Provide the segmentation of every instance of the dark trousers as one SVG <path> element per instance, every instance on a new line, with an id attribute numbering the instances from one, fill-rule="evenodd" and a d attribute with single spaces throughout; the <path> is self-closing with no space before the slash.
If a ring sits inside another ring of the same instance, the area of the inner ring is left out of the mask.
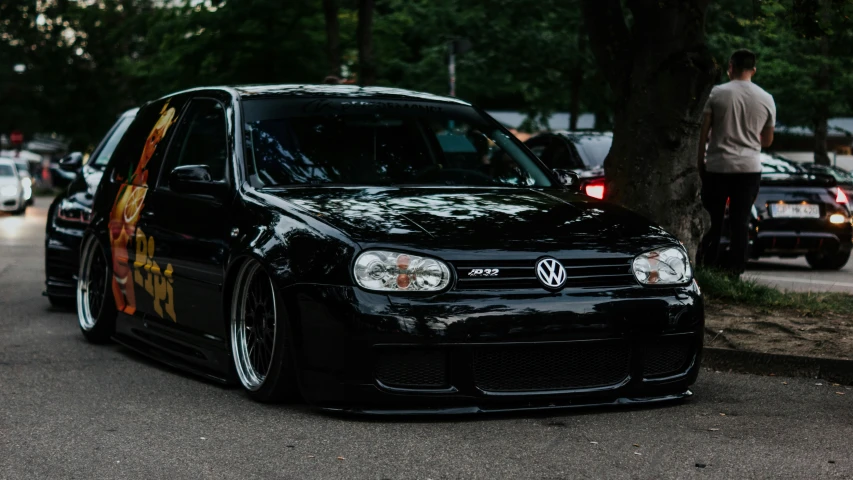
<path id="1" fill-rule="evenodd" d="M 703 204 L 711 217 L 711 227 L 702 242 L 702 256 L 701 260 L 704 265 L 719 267 L 737 274 L 744 272 L 748 254 L 748 232 L 751 209 L 758 193 L 760 181 L 760 173 L 717 173 L 705 172 L 703 176 L 702 197 Z M 723 255 L 720 246 L 727 200 L 729 204 L 730 246 L 729 255 Z"/>

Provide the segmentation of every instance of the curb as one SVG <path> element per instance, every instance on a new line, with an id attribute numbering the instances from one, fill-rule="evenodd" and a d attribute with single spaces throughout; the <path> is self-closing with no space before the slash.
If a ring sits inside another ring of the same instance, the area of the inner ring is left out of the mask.
<path id="1" fill-rule="evenodd" d="M 701 366 L 716 370 L 765 375 L 818 378 L 853 386 L 853 360 L 830 359 L 824 358 L 764 353 L 713 347 L 704 347 Z"/>

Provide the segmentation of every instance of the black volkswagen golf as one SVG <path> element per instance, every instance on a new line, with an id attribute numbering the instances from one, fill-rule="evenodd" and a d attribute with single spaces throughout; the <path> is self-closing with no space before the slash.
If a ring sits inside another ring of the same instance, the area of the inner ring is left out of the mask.
<path id="1" fill-rule="evenodd" d="M 77 292 L 78 318 L 84 336 L 92 342 L 115 341 L 164 362 L 217 381 L 237 383 L 258 401 L 277 401 L 300 395 L 316 407 L 372 413 L 467 412 L 655 402 L 685 398 L 697 376 L 703 331 L 703 302 L 683 246 L 672 236 L 635 214 L 576 192 L 577 176 L 552 172 L 492 118 L 463 101 L 395 89 L 336 86 L 251 86 L 191 90 L 143 106 L 110 160 L 95 197 L 92 218 L 82 243 Z"/>

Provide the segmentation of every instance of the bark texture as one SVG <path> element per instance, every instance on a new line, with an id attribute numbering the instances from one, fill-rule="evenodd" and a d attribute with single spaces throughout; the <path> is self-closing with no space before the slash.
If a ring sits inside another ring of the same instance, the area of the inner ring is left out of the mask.
<path id="1" fill-rule="evenodd" d="M 365 86 L 374 85 L 376 77 L 374 53 L 372 38 L 372 28 L 375 0 L 359 0 L 357 36 L 359 59 L 359 84 Z"/>
<path id="2" fill-rule="evenodd" d="M 814 117 L 814 162 L 818 164 L 827 165 L 831 164 L 827 149 L 828 122 L 829 116 L 829 105 L 826 104 L 827 100 L 826 96 L 821 96 L 815 108 Z M 831 78 L 828 65 L 824 63 L 820 67 L 816 79 L 816 84 L 818 92 L 829 92 L 831 89 Z M 820 39 L 820 45 L 821 55 L 825 58 L 829 56 L 829 40 L 828 36 L 825 32 Z M 824 9 L 823 18 L 827 20 L 826 16 L 830 9 Z"/>
<path id="3" fill-rule="evenodd" d="M 708 0 L 628 0 L 627 5 L 633 16 L 633 24 L 628 28 L 620 0 L 582 0 L 591 49 L 617 99 L 614 114 L 614 142 L 605 163 L 607 199 L 631 209 L 655 222 L 680 239 L 693 259 L 703 234 L 709 224 L 709 217 L 702 206 L 700 196 L 701 182 L 696 162 L 702 111 L 719 69 L 705 44 L 704 23 Z"/>
<path id="4" fill-rule="evenodd" d="M 341 73 L 340 33 L 338 14 L 339 9 L 337 0 L 323 0 L 323 4 L 325 21 L 325 26 L 327 41 L 327 59 L 328 65 L 326 74 L 340 77 Z"/>
<path id="5" fill-rule="evenodd" d="M 583 29 L 579 29 L 577 43 L 578 58 L 575 64 L 571 75 L 570 98 L 570 121 L 569 130 L 573 131 L 577 130 L 577 123 L 580 112 L 580 107 L 581 103 L 580 98 L 584 77 L 584 62 L 583 55 L 586 49 L 586 33 Z"/>

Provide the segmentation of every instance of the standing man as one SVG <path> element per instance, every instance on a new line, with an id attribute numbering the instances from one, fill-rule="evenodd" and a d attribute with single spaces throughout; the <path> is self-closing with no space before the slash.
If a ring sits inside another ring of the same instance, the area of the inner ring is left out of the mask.
<path id="1" fill-rule="evenodd" d="M 711 216 L 711 228 L 702 242 L 702 263 L 711 266 L 720 266 L 736 277 L 744 272 L 748 253 L 748 227 L 751 210 L 759 189 L 761 167 L 760 156 L 761 148 L 770 146 L 773 140 L 776 111 L 775 103 L 771 95 L 751 81 L 756 71 L 756 55 L 748 50 L 738 50 L 732 54 L 728 67 L 729 82 L 713 88 L 705 108 L 698 155 L 698 164 L 703 181 L 702 198 L 704 206 Z M 719 246 L 727 201 L 729 205 L 730 241 L 730 254 L 724 257 Z M 706 153 L 705 147 L 710 138 Z"/>

